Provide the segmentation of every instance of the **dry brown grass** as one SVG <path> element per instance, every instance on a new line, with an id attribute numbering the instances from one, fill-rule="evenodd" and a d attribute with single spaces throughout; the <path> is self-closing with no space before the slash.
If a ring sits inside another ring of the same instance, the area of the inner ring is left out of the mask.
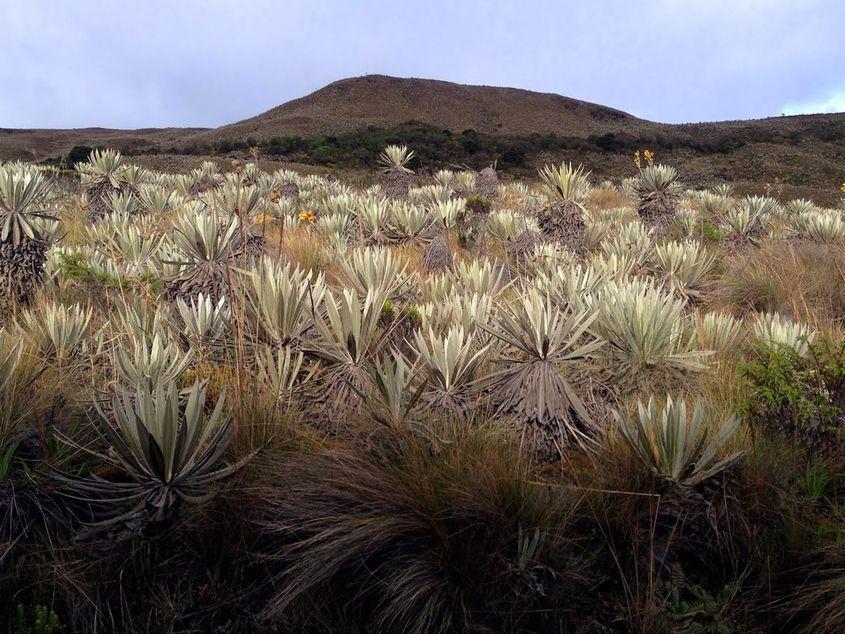
<path id="1" fill-rule="evenodd" d="M 62 199 L 61 204 L 61 213 L 57 216 L 61 219 L 62 225 L 61 230 L 65 241 L 72 244 L 78 244 L 85 234 L 86 229 L 90 226 L 90 221 L 88 217 L 86 205 L 81 194 L 77 195 L 70 195 Z"/>
<path id="2" fill-rule="evenodd" d="M 588 206 L 592 209 L 611 209 L 621 207 L 628 207 L 632 206 L 632 201 L 620 191 L 617 189 L 602 187 L 595 187 L 590 190 L 588 198 Z"/>
<path id="3" fill-rule="evenodd" d="M 325 273 L 328 281 L 336 280 L 339 273 L 336 260 L 336 254 L 332 252 L 328 242 L 321 236 L 301 228 L 293 231 L 282 231 L 281 227 L 278 226 L 268 229 L 266 237 L 268 247 L 273 250 L 274 245 L 281 245 L 275 249 L 284 259 L 308 271 Z"/>
<path id="4" fill-rule="evenodd" d="M 745 314 L 768 311 L 784 313 L 819 328 L 829 328 L 841 325 L 845 312 L 845 247 L 822 245 L 801 242 L 765 241 L 759 247 L 749 249 L 726 259 L 724 272 L 715 291 L 709 299 L 710 307 Z"/>
<path id="5" fill-rule="evenodd" d="M 433 440 L 411 435 L 391 440 L 390 446 L 365 450 L 349 441 L 274 459 L 265 469 L 259 489 L 258 522 L 264 533 L 268 556 L 278 561 L 276 589 L 264 615 L 274 620 L 305 598 L 331 593 L 363 622 L 383 631 L 467 631 L 486 625 L 510 631 L 529 625 L 556 628 L 576 616 L 577 592 L 589 576 L 567 529 L 578 509 L 579 491 L 540 485 L 540 466 L 519 451 L 513 440 L 496 427 L 477 421 L 472 425 L 434 426 Z M 539 547 L 533 558 L 519 563 L 520 548 L 539 535 Z M 542 584 L 545 590 L 539 595 L 531 584 Z M 277 483 L 287 482 L 283 495 Z M 291 535 L 290 526 L 301 527 Z"/>

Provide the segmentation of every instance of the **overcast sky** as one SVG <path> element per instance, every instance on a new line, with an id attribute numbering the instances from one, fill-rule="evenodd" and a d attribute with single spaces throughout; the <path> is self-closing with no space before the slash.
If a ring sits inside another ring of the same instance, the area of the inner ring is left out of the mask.
<path id="1" fill-rule="evenodd" d="M 441 79 L 463 83 L 508 86 L 561 94 L 614 107 L 648 119 L 667 122 L 686 122 L 759 117 L 789 113 L 845 111 L 845 0 L 584 0 L 518 1 L 289 0 L 0 0 L 0 127 L 81 127 L 216 126 L 249 117 L 341 78 L 372 73 Z"/>

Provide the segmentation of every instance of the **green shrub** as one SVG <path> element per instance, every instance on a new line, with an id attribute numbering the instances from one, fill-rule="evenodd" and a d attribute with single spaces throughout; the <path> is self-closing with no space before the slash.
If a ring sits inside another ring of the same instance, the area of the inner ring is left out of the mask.
<path id="1" fill-rule="evenodd" d="M 77 162 L 84 162 L 88 160 L 89 156 L 94 149 L 95 148 L 85 145 L 77 145 L 70 150 L 67 156 L 67 164 L 71 167 L 75 166 Z"/>
<path id="2" fill-rule="evenodd" d="M 84 280 L 89 276 L 90 270 L 86 263 L 84 254 L 80 253 L 60 253 L 58 257 L 61 272 L 64 277 L 71 280 Z"/>
<path id="3" fill-rule="evenodd" d="M 82 282 L 91 282 L 125 290 L 129 284 L 129 280 L 121 279 L 104 272 L 94 271 L 87 263 L 83 253 L 62 253 L 58 256 L 61 275 L 67 279 Z M 161 282 L 152 276 L 148 274 L 139 279 L 149 284 L 153 290 L 160 289 Z"/>
<path id="4" fill-rule="evenodd" d="M 478 195 L 472 195 L 466 199 L 466 209 L 474 214 L 477 213 L 485 214 L 490 212 L 491 207 L 491 202 L 488 200 Z"/>
<path id="5" fill-rule="evenodd" d="M 840 434 L 843 428 L 842 417 L 845 412 L 845 341 L 839 343 L 824 337 L 809 347 L 809 353 L 802 357 L 790 349 L 770 346 L 758 346 L 755 351 L 755 358 L 743 365 L 742 369 L 750 390 L 742 406 L 752 423 L 782 432 L 795 433 L 810 440 L 819 440 L 823 437 Z"/>
<path id="6" fill-rule="evenodd" d="M 717 244 L 722 241 L 722 234 L 716 225 L 709 221 L 704 221 L 702 224 L 702 239 L 706 242 Z"/>

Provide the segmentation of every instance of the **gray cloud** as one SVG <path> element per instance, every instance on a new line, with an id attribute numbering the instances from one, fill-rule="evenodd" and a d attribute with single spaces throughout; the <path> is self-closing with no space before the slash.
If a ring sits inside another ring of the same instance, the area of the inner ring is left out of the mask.
<path id="1" fill-rule="evenodd" d="M 513 86 L 556 93 L 613 106 L 653 120 L 674 122 L 745 118 L 841 107 L 845 86 L 845 5 L 837 0 L 689 0 L 594 1 L 420 2 L 324 0 L 274 2 L 267 0 L 98 1 L 4 0 L 0 12 L 5 34 L 0 40 L 0 127 L 132 127 L 186 125 L 215 126 L 248 117 L 343 77 L 372 73 L 437 78 L 466 83 Z"/>

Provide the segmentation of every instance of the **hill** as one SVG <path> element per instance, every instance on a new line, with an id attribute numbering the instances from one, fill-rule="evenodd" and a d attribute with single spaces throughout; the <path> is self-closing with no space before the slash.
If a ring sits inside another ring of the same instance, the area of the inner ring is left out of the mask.
<path id="1" fill-rule="evenodd" d="M 203 128 L 149 128 L 133 130 L 95 128 L 73 129 L 20 129 L 0 128 L 0 160 L 38 160 L 55 156 L 65 156 L 74 145 L 104 146 L 118 148 L 127 153 L 142 152 L 151 148 L 181 144 L 185 138 L 207 129 Z"/>
<path id="2" fill-rule="evenodd" d="M 307 96 L 288 102 L 252 118 L 197 135 L 196 140 L 207 139 L 212 140 L 254 137 L 258 139 L 289 135 L 308 136 L 346 133 L 374 126 L 390 128 L 413 121 L 458 132 L 468 129 L 491 135 L 528 135 L 536 133 L 554 133 L 567 136 L 585 137 L 614 129 L 638 127 L 643 121 L 619 110 L 558 95 L 510 88 L 462 85 L 438 80 L 397 78 L 378 75 L 369 75 L 335 82 Z"/>
<path id="3" fill-rule="evenodd" d="M 136 155 L 242 156 L 249 146 L 258 146 L 267 159 L 330 166 L 370 168 L 377 152 L 386 143 L 406 143 L 414 147 L 424 167 L 432 168 L 459 163 L 477 167 L 497 161 L 502 168 L 527 174 L 543 162 L 561 160 L 584 162 L 598 178 L 616 178 L 631 175 L 630 155 L 637 147 L 656 150 L 659 160 L 677 165 L 691 186 L 727 180 L 751 191 L 778 189 L 786 196 L 811 196 L 824 205 L 834 202 L 838 185 L 845 180 L 845 113 L 674 125 L 643 120 L 613 108 L 557 95 L 510 88 L 462 85 L 443 81 L 370 75 L 337 81 L 309 95 L 288 102 L 249 119 L 214 129 L 182 128 L 131 130 L 84 129 L 78 130 L 0 130 L 0 159 L 64 156 L 74 145 L 111 146 Z"/>

